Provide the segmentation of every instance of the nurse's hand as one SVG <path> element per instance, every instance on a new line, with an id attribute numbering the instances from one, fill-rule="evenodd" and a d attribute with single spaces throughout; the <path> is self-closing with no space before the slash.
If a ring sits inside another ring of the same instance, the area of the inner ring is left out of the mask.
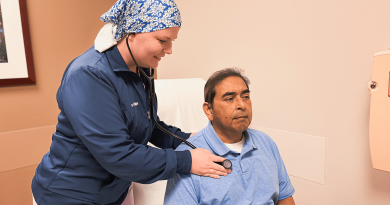
<path id="1" fill-rule="evenodd" d="M 196 148 L 198 149 L 194 149 L 190 150 L 192 158 L 191 174 L 192 173 L 198 175 L 210 177 L 218 179 L 222 176 L 226 176 L 227 174 L 231 172 L 231 170 L 230 169 L 226 169 L 222 166 L 215 163 L 213 162 L 221 162 L 225 160 L 224 158 L 214 155 L 208 150 L 201 148 Z"/>

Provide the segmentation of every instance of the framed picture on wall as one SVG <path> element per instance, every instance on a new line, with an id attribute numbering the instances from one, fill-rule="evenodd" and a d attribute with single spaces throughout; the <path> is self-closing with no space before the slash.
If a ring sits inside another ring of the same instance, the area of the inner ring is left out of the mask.
<path id="1" fill-rule="evenodd" d="M 0 0 L 0 86 L 24 85 L 29 84 L 36 84 L 35 76 L 29 29 L 27 14 L 26 0 Z"/>

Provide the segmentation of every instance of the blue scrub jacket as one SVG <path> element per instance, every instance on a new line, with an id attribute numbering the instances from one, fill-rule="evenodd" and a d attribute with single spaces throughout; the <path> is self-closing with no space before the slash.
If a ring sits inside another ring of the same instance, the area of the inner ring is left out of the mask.
<path id="1" fill-rule="evenodd" d="M 37 168 L 32 183 L 32 189 L 34 197 L 39 205 L 54 203 L 58 205 L 65 204 L 121 204 L 127 193 L 128 188 L 133 181 L 146 184 L 174 177 L 176 173 L 189 174 L 191 167 L 191 155 L 189 151 L 173 151 L 182 142 L 164 133 L 157 128 L 149 117 L 150 108 L 149 87 L 145 79 L 130 71 L 121 56 L 116 46 L 114 46 L 101 54 L 92 47 L 74 60 L 68 65 L 57 93 L 57 100 L 60 111 L 56 131 L 53 135 L 50 150 L 43 158 Z M 186 139 L 191 134 L 182 132 L 178 128 L 167 125 L 158 119 L 159 124 L 170 131 Z M 154 148 L 146 145 L 148 141 L 161 149 Z M 157 102 L 153 111 L 157 114 Z M 149 74 L 149 69 L 144 70 Z"/>

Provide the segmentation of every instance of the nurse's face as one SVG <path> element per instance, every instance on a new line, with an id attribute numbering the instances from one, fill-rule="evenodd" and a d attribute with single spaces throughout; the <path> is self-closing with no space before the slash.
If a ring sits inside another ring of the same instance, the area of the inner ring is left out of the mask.
<path id="1" fill-rule="evenodd" d="M 172 41 L 178 37 L 178 33 L 181 27 L 172 27 L 166 29 L 145 33 L 137 33 L 129 36 L 129 45 L 134 56 L 139 66 L 147 68 L 157 68 L 160 60 L 167 54 L 172 54 Z"/>
<path id="2" fill-rule="evenodd" d="M 204 103 L 203 107 L 206 114 L 208 118 L 212 123 L 214 129 L 221 138 L 221 135 L 227 138 L 230 136 L 241 136 L 243 132 L 247 129 L 251 122 L 252 118 L 252 111 L 250 95 L 249 89 L 245 83 L 240 77 L 236 76 L 231 76 L 226 78 L 221 82 L 215 86 L 215 96 L 213 102 L 213 106 L 209 105 L 208 103 Z"/>

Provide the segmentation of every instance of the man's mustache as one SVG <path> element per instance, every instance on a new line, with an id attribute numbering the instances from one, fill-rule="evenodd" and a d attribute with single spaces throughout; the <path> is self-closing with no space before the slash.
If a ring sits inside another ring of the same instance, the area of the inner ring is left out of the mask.
<path id="1" fill-rule="evenodd" d="M 248 113 L 246 112 L 237 112 L 239 113 L 235 113 L 233 116 L 233 119 L 242 118 L 248 118 Z"/>

